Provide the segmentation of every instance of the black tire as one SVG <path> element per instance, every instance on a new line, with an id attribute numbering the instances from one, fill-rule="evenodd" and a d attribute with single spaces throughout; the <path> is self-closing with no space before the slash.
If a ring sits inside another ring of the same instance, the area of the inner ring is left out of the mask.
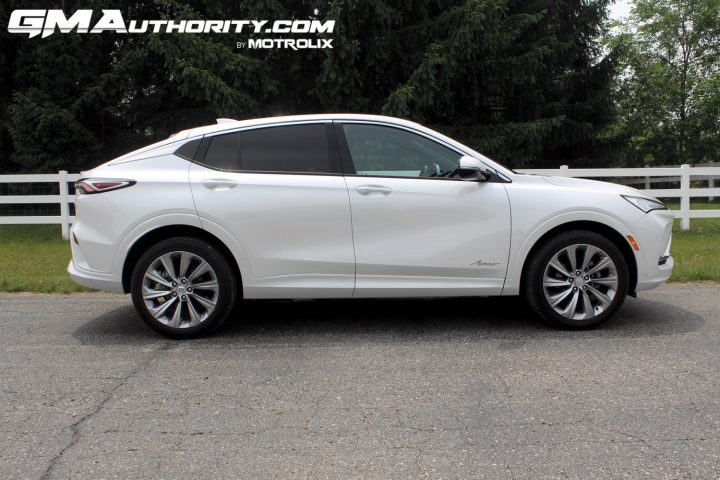
<path id="1" fill-rule="evenodd" d="M 625 300 L 628 290 L 629 278 L 628 267 L 624 257 L 616 245 L 602 235 L 590 231 L 574 230 L 563 232 L 550 238 L 534 252 L 526 265 L 523 281 L 523 293 L 530 306 L 542 320 L 556 327 L 575 329 L 594 327 L 605 321 L 615 313 Z M 593 265 L 601 264 L 602 252 L 612 261 L 612 266 L 588 276 L 581 270 L 570 271 L 567 267 L 571 266 L 570 253 L 574 245 L 581 245 L 575 251 L 576 267 L 581 269 L 585 254 L 591 249 L 585 249 L 582 245 L 588 245 L 602 250 L 593 257 L 597 261 L 584 270 L 591 271 Z M 570 293 L 555 308 L 574 312 L 578 318 L 571 318 L 556 311 L 545 293 L 555 300 L 570 289 Z M 558 254 L 561 265 L 571 275 L 570 279 L 555 268 L 549 266 L 551 260 Z M 594 281 L 602 281 L 603 274 L 611 283 L 613 277 L 617 279 L 617 287 L 612 289 Z M 586 298 L 594 303 L 591 318 L 586 312 L 587 306 L 579 304 Z M 606 306 L 600 300 L 601 295 L 596 296 L 593 291 L 612 299 Z M 555 280 L 568 282 L 568 286 L 554 286 Z M 546 279 L 546 268 L 549 275 L 555 278 Z M 572 305 L 573 297 L 580 298 Z M 547 288 L 543 282 L 549 283 Z M 575 275 L 580 271 L 581 275 Z"/>
<path id="2" fill-rule="evenodd" d="M 189 237 L 176 237 L 159 242 L 147 250 L 136 263 L 131 280 L 131 295 L 135 308 L 145 323 L 154 330 L 168 337 L 177 339 L 190 338 L 206 335 L 221 325 L 231 312 L 237 296 L 237 280 L 227 258 L 213 245 L 200 239 Z M 143 288 L 150 289 L 155 292 L 168 291 L 168 294 L 158 298 L 145 300 L 143 296 Z M 146 273 L 153 264 L 153 271 L 161 273 L 160 279 L 163 284 L 146 277 Z M 158 312 L 166 302 L 172 302 L 165 309 L 164 317 L 158 318 L 149 310 L 154 306 Z M 160 259 L 164 254 L 176 276 L 170 275 Z M 170 318 L 170 312 L 174 313 L 176 308 L 180 308 L 179 316 Z M 196 270 L 203 273 L 194 278 L 190 278 Z M 202 263 L 203 259 L 208 264 L 211 270 L 207 270 Z M 188 278 L 181 276 L 183 266 Z M 183 256 L 187 263 L 183 265 Z M 185 284 L 181 285 L 181 280 L 185 280 Z M 173 283 L 172 278 L 179 280 Z"/>

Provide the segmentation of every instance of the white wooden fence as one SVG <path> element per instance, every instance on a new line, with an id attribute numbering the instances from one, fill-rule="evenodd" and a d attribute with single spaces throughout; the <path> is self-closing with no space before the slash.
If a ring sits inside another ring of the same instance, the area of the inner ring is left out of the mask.
<path id="1" fill-rule="evenodd" d="M 60 204 L 60 216 L 37 216 L 33 215 L 23 216 L 0 216 L 0 224 L 60 224 L 62 229 L 62 237 L 68 240 L 70 227 L 76 217 L 70 215 L 70 203 L 75 201 L 75 196 L 69 193 L 68 182 L 74 182 L 79 179 L 80 174 L 70 174 L 66 171 L 61 171 L 56 174 L 5 175 L 0 175 L 0 184 L 15 183 L 23 184 L 34 183 L 58 183 L 59 189 L 59 195 L 0 195 L 0 204 Z"/>
<path id="2" fill-rule="evenodd" d="M 708 198 L 720 197 L 720 189 L 713 186 L 716 179 L 720 179 L 720 166 L 696 166 L 682 165 L 678 167 L 624 168 L 600 168 L 578 169 L 564 165 L 557 169 L 522 169 L 517 171 L 523 173 L 572 177 L 613 179 L 617 182 L 639 184 L 650 187 L 656 178 L 660 177 L 663 183 L 680 182 L 680 188 L 667 189 L 651 188 L 643 189 L 650 195 L 661 198 L 680 198 L 680 210 L 673 210 L 675 217 L 681 219 L 682 229 L 690 229 L 690 218 L 720 218 L 720 209 L 690 210 L 691 198 L 704 197 Z M 0 216 L 0 224 L 61 224 L 63 238 L 68 239 L 70 226 L 76 217 L 70 215 L 70 203 L 74 202 L 76 196 L 69 194 L 68 183 L 74 182 L 79 178 L 79 174 L 69 174 L 64 170 L 56 174 L 0 175 L 0 184 L 17 183 L 21 184 L 36 183 L 59 183 L 58 195 L 0 195 L 0 204 L 60 204 L 60 216 Z M 708 181 L 708 188 L 691 188 L 691 181 Z M 634 177 L 642 179 L 635 181 L 622 181 L 617 179 Z"/>

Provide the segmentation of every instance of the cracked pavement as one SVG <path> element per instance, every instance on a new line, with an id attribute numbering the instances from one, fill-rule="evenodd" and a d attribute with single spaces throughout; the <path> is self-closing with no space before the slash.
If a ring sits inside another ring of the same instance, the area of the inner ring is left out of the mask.
<path id="1" fill-rule="evenodd" d="M 557 331 L 536 323 L 522 303 L 512 298 L 479 299 L 246 302 L 214 336 L 192 341 L 170 341 L 150 331 L 137 317 L 127 296 L 98 293 L 64 295 L 0 294 L 0 477 L 9 479 L 42 478 L 478 478 L 720 478 L 720 283 L 672 284 L 630 299 L 609 323 L 594 331 Z"/>

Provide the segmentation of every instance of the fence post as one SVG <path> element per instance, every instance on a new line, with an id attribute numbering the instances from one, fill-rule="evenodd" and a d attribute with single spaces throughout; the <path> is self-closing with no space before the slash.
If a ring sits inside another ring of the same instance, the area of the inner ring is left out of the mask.
<path id="1" fill-rule="evenodd" d="M 60 170 L 58 179 L 59 183 L 60 206 L 60 210 L 62 234 L 63 240 L 69 240 L 69 230 L 70 226 L 69 213 L 68 180 L 67 178 L 68 172 L 64 170 Z"/>
<path id="2" fill-rule="evenodd" d="M 715 186 L 715 179 L 713 175 L 710 175 L 708 181 L 708 188 L 714 188 Z M 712 161 L 708 163 L 710 167 L 714 167 L 716 162 Z M 714 202 L 714 196 L 710 196 L 709 198 L 709 202 Z"/>
<path id="3" fill-rule="evenodd" d="M 561 165 L 559 171 L 559 176 L 564 177 L 568 177 L 568 165 Z"/>
<path id="4" fill-rule="evenodd" d="M 649 190 L 651 187 L 650 180 L 650 176 L 645 176 L 645 190 Z M 650 166 L 646 165 L 645 168 L 647 168 Z"/>
<path id="5" fill-rule="evenodd" d="M 681 180 L 681 206 L 680 210 L 681 216 L 681 226 L 682 230 L 688 230 L 690 226 L 690 167 L 687 163 L 680 166 Z"/>

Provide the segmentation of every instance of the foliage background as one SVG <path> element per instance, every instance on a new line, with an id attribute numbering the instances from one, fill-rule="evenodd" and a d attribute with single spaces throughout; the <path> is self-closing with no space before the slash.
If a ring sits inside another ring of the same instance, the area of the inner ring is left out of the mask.
<path id="1" fill-rule="evenodd" d="M 125 0 L 7 1 L 0 3 L 0 23 L 6 26 L 11 11 L 17 8 L 62 8 L 68 16 L 78 8 L 93 8 L 98 19 L 102 8 L 119 8 L 126 19 L 335 19 L 334 50 L 236 50 L 235 42 L 248 39 L 248 34 L 54 34 L 46 38 L 0 33 L 0 172 L 79 171 L 192 126 L 213 123 L 216 117 L 242 118 L 320 112 L 360 112 L 401 116 L 430 125 L 512 167 L 597 166 L 622 164 L 679 163 L 677 159 L 717 158 L 720 103 L 714 37 L 708 43 L 704 67 L 693 72 L 692 90 L 686 97 L 692 122 L 677 125 L 677 77 L 661 74 L 648 53 L 663 39 L 643 34 L 637 26 L 658 16 L 637 11 L 632 24 L 611 30 L 607 20 L 608 0 L 377 0 L 137 1 Z M 720 0 L 664 0 L 652 3 L 639 0 L 639 6 L 692 4 L 689 11 L 705 8 L 704 20 L 692 24 L 699 39 L 712 29 L 712 10 Z M 656 30 L 671 31 L 684 16 L 658 23 Z"/>

